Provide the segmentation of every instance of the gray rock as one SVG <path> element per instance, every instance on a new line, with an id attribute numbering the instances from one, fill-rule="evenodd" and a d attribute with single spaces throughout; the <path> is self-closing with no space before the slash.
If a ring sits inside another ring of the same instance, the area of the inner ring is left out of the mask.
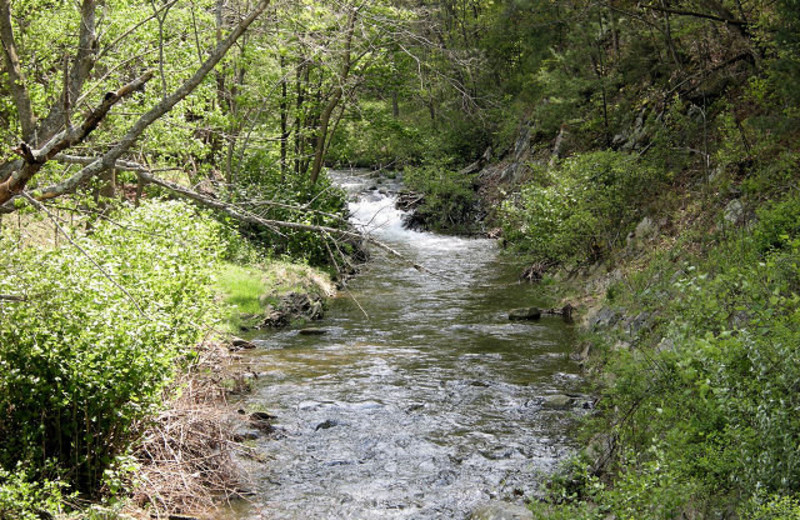
<path id="1" fill-rule="evenodd" d="M 233 434 L 233 440 L 236 442 L 243 442 L 248 441 L 257 440 L 261 435 L 259 431 L 253 428 L 245 427 L 240 427 L 235 430 Z"/>
<path id="2" fill-rule="evenodd" d="M 507 503 L 496 501 L 492 501 L 477 507 L 470 516 L 470 520 L 532 520 L 533 516 L 532 512 L 526 508 L 520 505 Z"/>
<path id="3" fill-rule="evenodd" d="M 649 217 L 644 217 L 636 227 L 634 232 L 634 236 L 638 239 L 642 240 L 651 237 L 657 231 L 657 227 Z"/>
<path id="4" fill-rule="evenodd" d="M 529 307 L 525 308 L 521 308 L 510 311 L 509 316 L 509 320 L 515 320 L 519 321 L 524 320 L 537 320 L 541 318 L 541 310 L 535 307 Z"/>
<path id="5" fill-rule="evenodd" d="M 673 340 L 668 338 L 663 338 L 656 347 L 655 350 L 658 354 L 666 351 L 673 352 L 675 351 L 675 344 Z"/>
<path id="6" fill-rule="evenodd" d="M 633 336 L 637 334 L 644 328 L 648 325 L 651 317 L 651 314 L 647 312 L 641 312 L 636 316 L 628 321 L 626 325 L 627 330 L 629 334 Z"/>
<path id="7" fill-rule="evenodd" d="M 329 429 L 339 425 L 340 424 L 337 420 L 333 419 L 328 419 L 323 422 L 319 424 L 315 427 L 315 431 L 318 431 L 322 429 Z"/>
<path id="8" fill-rule="evenodd" d="M 595 475 L 601 475 L 606 472 L 614 458 L 617 446 L 616 439 L 612 434 L 596 434 L 589 442 L 584 451 L 591 461 L 591 472 Z"/>
<path id="9" fill-rule="evenodd" d="M 574 401 L 572 397 L 566 395 L 560 394 L 556 394 L 554 395 L 546 396 L 542 403 L 542 407 L 547 409 L 556 410 L 563 410 L 570 409 L 573 405 Z"/>
<path id="10" fill-rule="evenodd" d="M 588 320 L 589 325 L 591 329 L 605 328 L 615 324 L 619 319 L 620 317 L 618 313 L 609 307 L 604 307 L 593 314 Z"/>
<path id="11" fill-rule="evenodd" d="M 724 220 L 728 223 L 734 225 L 738 224 L 743 220 L 745 209 L 743 204 L 740 199 L 732 199 L 726 206 L 724 210 Z"/>

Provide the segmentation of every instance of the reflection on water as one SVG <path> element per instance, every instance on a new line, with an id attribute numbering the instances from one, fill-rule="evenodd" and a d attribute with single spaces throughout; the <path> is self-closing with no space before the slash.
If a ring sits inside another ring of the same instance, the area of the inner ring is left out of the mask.
<path id="1" fill-rule="evenodd" d="M 254 501 L 240 517 L 250 519 L 342 518 L 395 519 L 463 518 L 480 502 L 493 498 L 516 501 L 536 490 L 537 475 L 550 470 L 567 452 L 566 426 L 572 412 L 542 409 L 543 395 L 581 391 L 576 365 L 569 360 L 574 331 L 557 317 L 531 323 L 511 322 L 506 318 L 509 308 L 539 304 L 536 287 L 516 283 L 519 266 L 503 264 L 494 241 L 442 236 L 405 230 L 391 196 L 367 189 L 367 178 L 339 173 L 337 181 L 357 195 L 351 205 L 352 219 L 410 259 L 444 276 L 429 275 L 376 252 L 370 265 L 350 284 L 349 292 L 335 300 L 320 326 L 328 330 L 324 336 L 302 336 L 291 330 L 265 335 L 253 356 L 262 373 L 249 405 L 275 414 L 284 434 L 279 440 L 259 440 L 258 449 L 269 462 L 253 465 Z M 369 314 L 367 318 L 353 299 Z"/>

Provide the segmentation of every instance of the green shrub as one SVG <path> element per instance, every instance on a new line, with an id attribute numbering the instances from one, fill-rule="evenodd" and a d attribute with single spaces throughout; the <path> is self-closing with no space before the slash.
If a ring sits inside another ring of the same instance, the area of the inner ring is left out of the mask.
<path id="1" fill-rule="evenodd" d="M 618 468 L 610 487 L 594 499 L 620 518 L 673 518 L 688 510 L 708 518 L 763 496 L 795 496 L 800 490 L 800 454 L 796 448 L 800 432 L 800 397 L 797 392 L 800 368 L 796 362 L 800 335 L 800 236 L 796 218 L 797 198 L 790 197 L 759 210 L 757 223 L 746 232 L 716 236 L 722 240 L 694 256 L 685 253 L 683 260 L 664 253 L 646 270 L 615 286 L 614 302 L 639 312 L 645 309 L 658 319 L 633 337 L 625 331 L 608 331 L 635 345 L 630 349 L 611 350 L 605 355 L 605 370 L 613 375 L 601 401 L 627 458 L 618 461 Z M 774 511 L 796 511 L 784 498 L 774 504 L 762 507 L 746 518 L 784 518 Z M 640 500 L 631 493 L 647 488 L 648 498 Z M 655 349 L 667 337 L 671 346 Z"/>
<path id="2" fill-rule="evenodd" d="M 68 244 L 54 249 L 17 248 L 5 240 L 0 248 L 0 293 L 23 296 L 24 302 L 0 302 L 0 467 L 9 471 L 22 461 L 30 466 L 33 478 L 40 478 L 46 464 L 53 461 L 77 491 L 96 492 L 105 471 L 117 456 L 128 450 L 133 425 L 156 408 L 181 356 L 188 356 L 216 311 L 210 288 L 211 273 L 220 253 L 218 223 L 181 203 L 153 201 L 137 209 L 123 208 L 109 221 L 99 222 L 91 237 L 75 238 L 82 251 Z M 102 267 L 102 273 L 87 256 Z"/>
<path id="3" fill-rule="evenodd" d="M 475 176 L 462 174 L 452 169 L 448 161 L 440 161 L 423 166 L 407 168 L 404 178 L 405 185 L 412 190 L 423 195 L 423 201 L 415 211 L 415 218 L 427 229 L 445 232 L 463 233 L 472 231 L 478 220 L 478 203 L 474 187 Z"/>
<path id="4" fill-rule="evenodd" d="M 14 471 L 6 471 L 0 467 L 0 520 L 38 520 L 44 517 L 48 518 L 63 512 L 62 508 L 64 483 L 56 480 L 31 481 L 27 472 L 19 464 Z"/>
<path id="5" fill-rule="evenodd" d="M 657 187 L 658 177 L 655 170 L 633 156 L 611 151 L 600 151 L 581 155 L 567 160 L 559 167 L 539 177 L 536 182 L 523 187 L 517 201 L 505 201 L 502 207 L 501 218 L 507 239 L 523 250 L 529 252 L 537 259 L 559 263 L 571 260 L 583 261 L 594 258 L 623 242 L 639 214 L 643 199 L 651 196 Z"/>
<path id="6" fill-rule="evenodd" d="M 268 154 L 259 152 L 247 157 L 243 163 L 236 190 L 231 195 L 235 202 L 242 205 L 249 211 L 267 219 L 343 229 L 347 227 L 346 193 L 333 184 L 327 175 L 321 175 L 316 184 L 311 184 L 307 176 L 291 174 L 283 176 L 272 162 Z M 288 229 L 270 230 L 245 224 L 239 226 L 239 230 L 257 244 L 267 253 L 274 256 L 286 255 L 293 258 L 303 259 L 314 265 L 323 265 L 330 262 L 330 251 L 327 237 L 320 232 Z"/>

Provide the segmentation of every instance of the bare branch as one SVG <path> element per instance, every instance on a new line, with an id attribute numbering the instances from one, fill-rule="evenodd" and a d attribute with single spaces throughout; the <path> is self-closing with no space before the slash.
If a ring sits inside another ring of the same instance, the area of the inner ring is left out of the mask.
<path id="1" fill-rule="evenodd" d="M 4 52 L 5 67 L 8 74 L 9 89 L 12 94 L 20 122 L 23 140 L 29 142 L 33 140 L 35 129 L 35 119 L 28 90 L 26 86 L 17 50 L 11 17 L 11 11 L 10 0 L 0 0 L 0 37 Z"/>
<path id="2" fill-rule="evenodd" d="M 64 90 L 61 94 L 61 99 L 76 101 L 95 63 L 97 51 L 96 22 L 95 18 L 96 0 L 83 0 L 81 11 L 80 31 L 77 51 L 68 81 L 65 80 Z M 76 107 L 77 103 L 71 105 L 54 103 L 45 119 L 41 124 L 38 130 L 37 140 L 48 140 L 66 125 L 69 118 L 69 111 L 71 107 Z"/>
<path id="3" fill-rule="evenodd" d="M 74 191 L 80 184 L 112 167 L 115 163 L 134 143 L 149 126 L 169 111 L 179 102 L 191 93 L 224 56 L 230 48 L 252 23 L 268 6 L 270 0 L 261 0 L 247 16 L 239 22 L 224 40 L 218 44 L 216 48 L 197 71 L 177 89 L 139 118 L 118 143 L 102 156 L 69 178 L 59 183 L 42 189 L 37 196 L 38 200 L 50 199 Z M 0 186 L 0 212 L 14 212 L 13 205 L 4 204 L 21 191 L 33 175 L 42 167 L 40 163 L 29 163 Z M 48 155 L 48 159 L 67 148 L 63 147 L 50 147 L 56 152 Z M 152 78 L 152 73 L 147 73 L 147 79 Z"/>
<path id="4" fill-rule="evenodd" d="M 153 72 L 147 72 L 143 76 L 124 86 L 116 92 L 108 92 L 99 107 L 92 111 L 80 126 L 66 129 L 54 136 L 38 150 L 33 150 L 24 142 L 14 151 L 23 158 L 23 165 L 0 184 L 0 204 L 4 204 L 21 192 L 34 175 L 40 170 L 45 163 L 62 151 L 84 140 L 99 124 L 118 101 L 140 88 L 153 76 Z"/>

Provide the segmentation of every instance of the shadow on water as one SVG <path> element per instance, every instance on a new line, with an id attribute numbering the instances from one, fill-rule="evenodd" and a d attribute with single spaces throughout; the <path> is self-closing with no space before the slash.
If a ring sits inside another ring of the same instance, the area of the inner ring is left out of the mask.
<path id="1" fill-rule="evenodd" d="M 304 336 L 290 330 L 265 335 L 252 359 L 262 372 L 248 405 L 275 414 L 283 436 L 258 441 L 257 449 L 268 463 L 252 465 L 254 501 L 237 516 L 241 519 L 347 518 L 396 518 L 400 519 L 465 518 L 478 503 L 491 499 L 518 501 L 536 491 L 538 475 L 550 471 L 569 451 L 568 423 L 575 412 L 545 409 L 542 405 L 544 395 L 582 391 L 578 368 L 569 358 L 575 336 L 571 326 L 554 317 L 535 322 L 510 322 L 507 317 L 509 308 L 543 304 L 535 286 L 517 284 L 518 266 L 504 263 L 494 241 L 443 236 L 404 230 L 391 196 L 368 190 L 365 178 L 340 173 L 337 180 L 355 194 L 350 208 L 355 221 L 414 261 L 443 276 L 432 276 L 375 253 L 371 264 L 349 285 L 350 294 L 335 299 L 320 326 L 328 332 L 321 336 Z M 369 314 L 367 318 L 352 298 Z"/>

